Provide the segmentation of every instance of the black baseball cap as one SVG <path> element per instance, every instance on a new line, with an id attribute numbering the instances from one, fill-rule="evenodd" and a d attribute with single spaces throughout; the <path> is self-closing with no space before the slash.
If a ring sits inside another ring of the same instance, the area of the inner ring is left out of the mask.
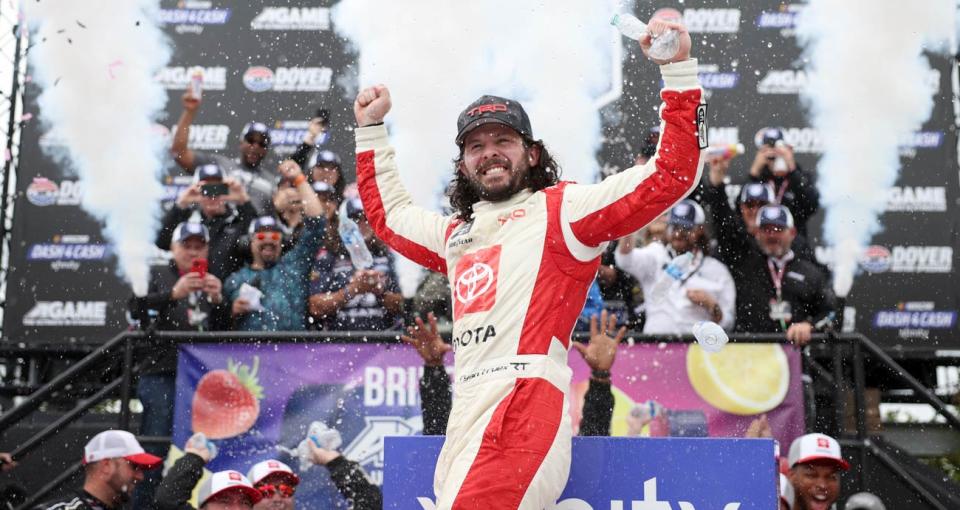
<path id="1" fill-rule="evenodd" d="M 183 242 L 192 237 L 197 237 L 201 239 L 206 243 L 209 242 L 209 231 L 202 223 L 186 221 L 179 224 L 172 233 L 172 242 L 184 243 Z"/>
<path id="2" fill-rule="evenodd" d="M 774 146 L 778 141 L 782 141 L 784 138 L 784 134 L 782 129 L 775 127 L 769 127 L 759 130 L 755 136 L 755 144 L 757 148 L 759 148 L 765 145 L 770 146 Z"/>
<path id="3" fill-rule="evenodd" d="M 322 150 L 317 153 L 316 161 L 314 166 L 325 166 L 329 165 L 338 167 L 342 167 L 342 161 L 339 155 L 329 150 Z"/>
<path id="4" fill-rule="evenodd" d="M 352 198 L 345 201 L 344 205 L 345 207 L 346 215 L 350 218 L 355 220 L 364 217 L 364 211 L 362 201 L 358 198 Z"/>
<path id="5" fill-rule="evenodd" d="M 757 223 L 759 227 L 770 225 L 786 228 L 794 228 L 794 219 L 791 213 L 787 207 L 780 205 L 767 205 L 760 209 L 757 219 Z"/>
<path id="6" fill-rule="evenodd" d="M 242 138 L 245 139 L 252 134 L 259 134 L 263 137 L 267 147 L 270 145 L 271 139 L 269 129 L 267 125 L 261 122 L 250 122 L 245 125 L 242 132 L 243 132 Z"/>
<path id="7" fill-rule="evenodd" d="M 224 174 L 221 168 L 216 163 L 207 163 L 199 166 L 195 169 L 194 178 L 194 182 L 222 181 L 224 178 Z"/>
<path id="8" fill-rule="evenodd" d="M 705 224 L 705 214 L 703 208 L 693 200 L 685 199 L 676 204 L 670 211 L 668 221 L 668 225 L 689 229 Z"/>
<path id="9" fill-rule="evenodd" d="M 773 191 L 769 186 L 764 183 L 756 182 L 751 182 L 743 186 L 740 197 L 740 201 L 745 204 L 754 203 L 769 204 L 775 202 Z"/>
<path id="10" fill-rule="evenodd" d="M 261 216 L 251 222 L 249 228 L 249 234 L 253 234 L 262 231 L 269 231 L 284 232 L 277 220 L 272 216 Z"/>
<path id="11" fill-rule="evenodd" d="M 531 123 L 528 116 L 520 103 L 513 100 L 491 95 L 484 95 L 465 108 L 458 118 L 457 123 L 458 133 L 456 137 L 456 143 L 461 146 L 467 134 L 475 128 L 488 123 L 500 123 L 513 129 L 526 139 L 533 139 Z"/>

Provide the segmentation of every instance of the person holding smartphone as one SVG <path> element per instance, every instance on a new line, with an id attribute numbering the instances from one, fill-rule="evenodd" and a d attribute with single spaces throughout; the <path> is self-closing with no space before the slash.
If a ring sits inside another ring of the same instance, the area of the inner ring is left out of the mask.
<path id="1" fill-rule="evenodd" d="M 239 181 L 225 175 L 221 168 L 213 163 L 199 166 L 194 174 L 194 182 L 180 194 L 175 202 L 162 218 L 162 225 L 156 241 L 157 248 L 167 250 L 171 249 L 173 231 L 181 223 L 189 220 L 196 210 L 200 215 L 200 221 L 208 229 L 209 271 L 222 280 L 243 266 L 247 256 L 238 246 L 238 241 L 243 237 L 250 222 L 259 215 L 252 204 L 245 188 Z"/>
<path id="2" fill-rule="evenodd" d="M 172 259 L 168 264 L 152 266 L 147 296 L 131 297 L 129 304 L 131 317 L 145 323 L 154 318 L 151 326 L 157 330 L 180 331 L 207 331 L 228 329 L 230 319 L 228 307 L 223 296 L 221 279 L 210 271 L 208 262 L 210 234 L 206 226 L 197 222 L 183 222 L 176 226 L 171 235 Z M 177 355 L 176 343 L 171 342 L 153 341 L 139 378 L 137 394 L 143 405 L 140 434 L 150 436 L 170 436 L 172 431 Z M 158 473 L 146 473 L 146 478 L 135 494 L 135 508 L 146 508 L 153 495 L 153 490 L 159 482 Z M 149 445 L 152 454 L 162 457 L 166 456 L 166 445 Z"/>

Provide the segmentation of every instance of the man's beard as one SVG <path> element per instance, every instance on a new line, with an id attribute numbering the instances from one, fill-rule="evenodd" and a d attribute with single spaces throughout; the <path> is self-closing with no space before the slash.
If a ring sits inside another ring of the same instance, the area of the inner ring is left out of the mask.
<path id="1" fill-rule="evenodd" d="M 530 171 L 530 167 L 524 159 L 516 165 L 511 165 L 509 161 L 505 159 L 497 159 L 486 162 L 478 168 L 478 173 L 467 180 L 469 184 L 478 197 L 482 200 L 492 202 L 499 202 L 508 199 L 520 191 L 528 187 L 528 180 Z M 509 168 L 510 175 L 508 185 L 494 189 L 489 188 L 482 185 L 480 172 L 499 165 Z"/>

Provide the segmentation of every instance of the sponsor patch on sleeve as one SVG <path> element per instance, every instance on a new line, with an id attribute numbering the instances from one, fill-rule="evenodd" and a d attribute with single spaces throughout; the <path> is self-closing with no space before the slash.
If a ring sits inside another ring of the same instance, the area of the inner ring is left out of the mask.
<path id="1" fill-rule="evenodd" d="M 698 104 L 696 119 L 698 136 L 698 142 L 700 150 L 705 149 L 709 146 L 708 139 L 708 130 L 706 117 L 707 111 L 707 103 Z"/>

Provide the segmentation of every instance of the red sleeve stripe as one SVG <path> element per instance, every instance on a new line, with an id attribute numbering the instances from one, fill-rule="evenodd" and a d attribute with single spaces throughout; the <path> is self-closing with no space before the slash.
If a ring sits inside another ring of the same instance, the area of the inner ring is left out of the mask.
<path id="1" fill-rule="evenodd" d="M 446 262 L 442 256 L 417 243 L 398 234 L 387 225 L 386 213 L 381 194 L 376 178 L 375 155 L 374 149 L 357 153 L 357 166 L 358 188 L 367 218 L 376 235 L 392 248 L 409 259 L 431 270 L 445 274 L 447 270 Z"/>

